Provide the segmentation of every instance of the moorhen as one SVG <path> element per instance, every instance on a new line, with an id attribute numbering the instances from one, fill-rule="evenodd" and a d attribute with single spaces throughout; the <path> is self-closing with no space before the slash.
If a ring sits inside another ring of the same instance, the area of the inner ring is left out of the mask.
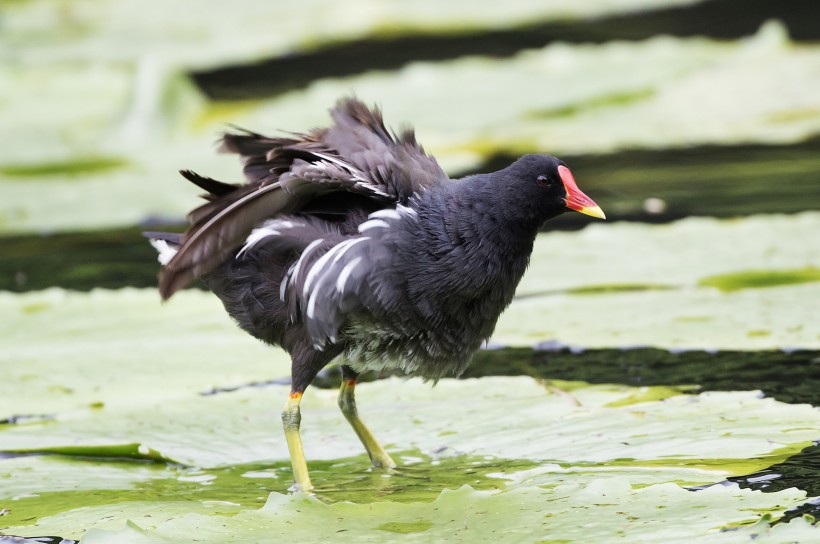
<path id="1" fill-rule="evenodd" d="M 333 124 L 304 133 L 274 138 L 247 131 L 224 135 L 221 149 L 240 155 L 247 184 L 228 184 L 184 170 L 180 174 L 207 192 L 206 203 L 190 212 L 191 225 L 184 234 L 146 233 L 160 252 L 160 293 L 164 300 L 197 277 L 220 298 L 226 310 L 242 329 L 264 342 L 283 347 L 292 357 L 292 386 L 282 417 L 297 490 L 312 491 L 300 435 L 300 398 L 319 371 L 334 359 L 341 365 L 343 379 L 338 404 L 376 466 L 388 468 L 396 465 L 358 416 L 353 392 L 358 373 L 366 369 L 396 369 L 429 381 L 462 373 L 472 356 L 491 335 L 501 312 L 509 305 L 528 263 L 538 229 L 545 221 L 569 210 L 604 219 L 603 211 L 579 189 L 567 165 L 553 156 L 528 154 L 501 171 L 450 180 L 433 157 L 425 153 L 410 129 L 397 134 L 386 129 L 380 111 L 348 97 L 331 109 Z"/>

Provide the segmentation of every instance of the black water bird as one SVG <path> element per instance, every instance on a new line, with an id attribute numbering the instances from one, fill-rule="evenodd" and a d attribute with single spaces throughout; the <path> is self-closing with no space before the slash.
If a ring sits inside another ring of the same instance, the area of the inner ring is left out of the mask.
<path id="1" fill-rule="evenodd" d="M 292 357 L 292 386 L 282 417 L 297 489 L 312 490 L 299 432 L 301 396 L 318 372 L 334 359 L 341 365 L 343 377 L 338 404 L 377 467 L 395 467 L 395 463 L 358 417 L 354 396 L 357 373 L 368 368 L 398 368 L 411 375 L 433 380 L 462 373 L 475 351 L 490 337 L 501 312 L 509 305 L 528 263 L 537 231 L 544 222 L 570 209 L 604 219 L 602 210 L 578 188 L 568 167 L 559 158 L 528 154 L 501 171 L 451 180 L 417 142 L 411 129 L 397 135 L 386 129 L 380 111 L 351 98 L 340 101 L 332 111 L 332 125 L 285 137 L 269 137 L 247 131 L 224 135 L 222 149 L 240 155 L 247 184 L 229 184 L 182 170 L 182 175 L 205 191 L 206 203 L 190 213 L 191 226 L 184 234 L 146 233 L 161 252 L 160 293 L 164 300 L 194 279 L 200 277 L 242 329 L 264 342 L 283 347 Z"/>

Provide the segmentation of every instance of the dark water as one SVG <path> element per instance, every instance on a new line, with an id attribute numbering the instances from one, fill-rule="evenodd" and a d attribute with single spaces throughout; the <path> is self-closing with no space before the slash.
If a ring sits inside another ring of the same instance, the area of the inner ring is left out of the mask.
<path id="1" fill-rule="evenodd" d="M 758 390 L 782 402 L 820 405 L 820 351 L 805 350 L 785 351 L 689 351 L 675 352 L 651 348 L 586 350 L 576 354 L 568 349 L 546 350 L 521 348 L 481 351 L 463 377 L 477 377 L 489 375 L 527 375 L 542 379 L 575 380 L 591 383 L 614 383 L 635 386 L 664 385 L 675 386 L 696 384 L 692 392 L 711 391 L 739 391 Z"/>

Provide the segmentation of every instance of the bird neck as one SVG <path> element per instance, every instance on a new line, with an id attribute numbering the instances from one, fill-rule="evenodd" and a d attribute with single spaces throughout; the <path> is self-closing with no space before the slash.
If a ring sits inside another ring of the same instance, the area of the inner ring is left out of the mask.
<path id="1" fill-rule="evenodd" d="M 455 212 L 453 216 L 466 223 L 473 223 L 478 234 L 484 239 L 502 239 L 507 249 L 505 252 L 520 250 L 529 253 L 539 228 L 545 219 L 539 208 L 539 203 L 516 191 L 513 185 L 507 186 L 498 183 L 492 174 L 480 174 L 461 179 L 454 183 L 451 200 Z"/>
<path id="2" fill-rule="evenodd" d="M 455 258 L 449 261 L 466 273 L 462 281 L 473 282 L 480 280 L 492 284 L 502 283 L 514 289 L 527 267 L 539 224 L 526 207 L 526 203 L 518 203 L 510 200 L 508 195 L 500 195 L 488 192 L 495 189 L 480 176 L 472 176 L 453 183 L 450 191 L 438 194 L 444 200 L 434 207 L 447 213 L 439 213 L 440 229 L 439 236 Z"/>

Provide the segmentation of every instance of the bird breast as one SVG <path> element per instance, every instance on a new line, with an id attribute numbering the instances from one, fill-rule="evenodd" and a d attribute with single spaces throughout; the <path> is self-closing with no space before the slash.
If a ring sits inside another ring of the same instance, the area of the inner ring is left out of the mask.
<path id="1" fill-rule="evenodd" d="M 344 334 L 348 343 L 347 360 L 353 367 L 374 369 L 397 367 L 409 373 L 433 379 L 462 373 L 475 351 L 491 336 L 500 315 L 512 300 L 515 290 L 528 264 L 535 233 L 522 239 L 505 230 L 498 222 L 480 214 L 468 213 L 440 213 L 441 203 L 428 205 L 424 201 L 415 203 L 413 217 L 399 222 L 373 215 L 360 228 L 380 245 L 380 252 L 366 279 L 370 287 L 365 294 L 363 308 L 349 319 Z"/>

